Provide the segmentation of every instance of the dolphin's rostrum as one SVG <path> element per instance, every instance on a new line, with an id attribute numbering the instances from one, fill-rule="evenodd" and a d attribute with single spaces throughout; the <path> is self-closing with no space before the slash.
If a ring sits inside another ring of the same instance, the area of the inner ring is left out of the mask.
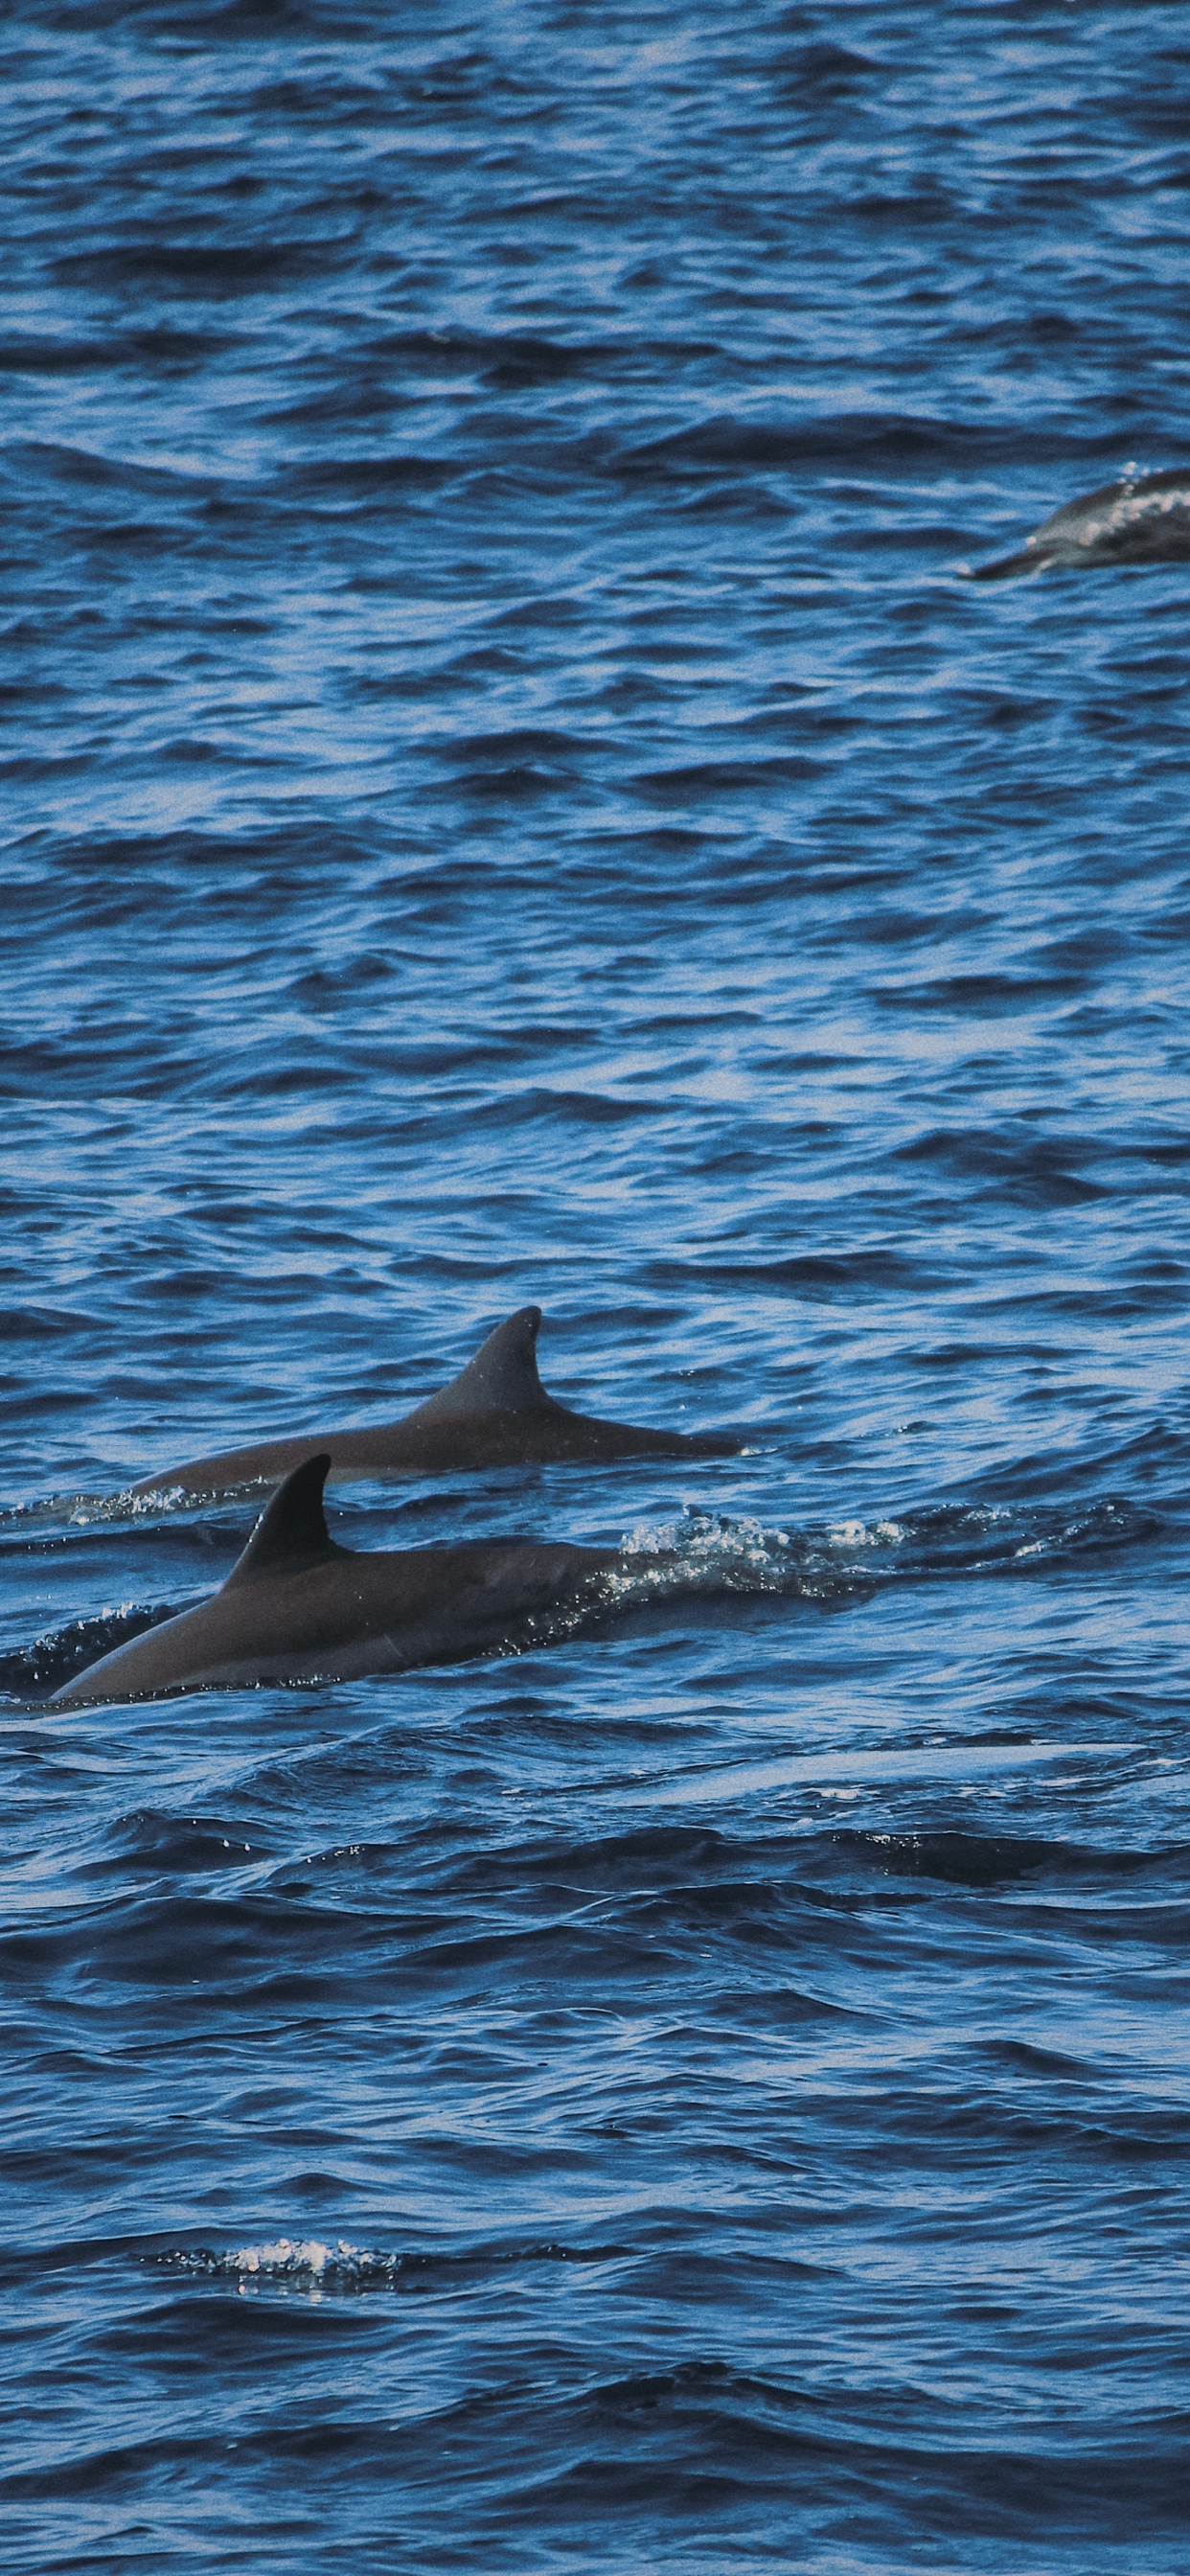
<path id="1" fill-rule="evenodd" d="M 977 581 L 997 581 L 1052 567 L 1064 569 L 1093 569 L 1190 560 L 1190 467 L 1139 476 L 1133 474 L 1065 504 L 1031 533 L 1017 552 L 973 569 L 967 577 Z"/>
<path id="2" fill-rule="evenodd" d="M 173 1493 L 210 1494 L 277 1482 L 317 1450 L 328 1452 L 331 1478 L 434 1473 L 538 1463 L 611 1460 L 637 1455 L 712 1455 L 739 1447 L 731 1435 L 678 1433 L 580 1415 L 550 1396 L 540 1382 L 535 1349 L 542 1311 L 529 1305 L 495 1328 L 476 1355 L 452 1382 L 396 1423 L 281 1438 L 203 1457 L 151 1476 L 130 1489 L 136 1495 Z"/>
<path id="3" fill-rule="evenodd" d="M 242 1555 L 217 1594 L 116 1648 L 52 1695 L 51 1707 L 163 1697 L 190 1690 L 315 1679 L 343 1679 L 461 1660 L 506 1646 L 548 1643 L 609 1600 L 625 1560 L 618 1550 L 516 1539 L 356 1554 L 329 1537 L 321 1498 L 330 1460 L 325 1453 L 303 1461 L 274 1494 Z M 634 1576 L 663 1568 L 666 1558 L 632 1557 Z"/>

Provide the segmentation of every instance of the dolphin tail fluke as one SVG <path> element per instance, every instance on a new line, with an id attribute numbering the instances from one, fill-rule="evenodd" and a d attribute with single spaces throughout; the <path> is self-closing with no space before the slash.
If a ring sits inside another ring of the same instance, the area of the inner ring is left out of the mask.
<path id="1" fill-rule="evenodd" d="M 323 1490 L 331 1462 L 329 1452 L 310 1457 L 287 1477 L 273 1496 L 223 1588 L 228 1589 L 254 1581 L 263 1574 L 273 1574 L 319 1563 L 341 1552 L 329 1538 L 323 1505 Z"/>

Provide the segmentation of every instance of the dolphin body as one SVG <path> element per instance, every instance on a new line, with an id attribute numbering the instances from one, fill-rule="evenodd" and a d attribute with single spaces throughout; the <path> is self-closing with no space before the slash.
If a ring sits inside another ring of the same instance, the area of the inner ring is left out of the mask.
<path id="1" fill-rule="evenodd" d="M 1021 550 L 971 571 L 967 577 L 977 581 L 996 581 L 1051 567 L 1066 569 L 1093 569 L 1190 560 L 1190 467 L 1141 476 L 1130 476 L 1080 497 L 1063 506 L 1027 537 Z"/>
<path id="2" fill-rule="evenodd" d="M 322 1498 L 330 1461 L 326 1453 L 304 1460 L 273 1496 L 227 1580 L 216 1594 L 110 1652 L 55 1692 L 48 1705 L 58 1708 L 157 1698 L 194 1690 L 319 1679 L 339 1680 L 463 1660 L 510 1645 L 542 1644 L 572 1628 L 579 1614 L 606 1606 L 624 1559 L 618 1550 L 512 1540 L 368 1553 L 347 1551 L 329 1538 Z M 633 1556 L 632 1574 L 658 1571 L 671 1559 Z"/>
<path id="3" fill-rule="evenodd" d="M 396 1423 L 283 1438 L 203 1457 L 141 1481 L 130 1489 L 133 1496 L 181 1492 L 206 1495 L 261 1484 L 277 1484 L 316 1449 L 328 1452 L 332 1478 L 434 1473 L 535 1463 L 612 1460 L 635 1455 L 713 1455 L 739 1448 L 739 1441 L 721 1433 L 682 1434 L 579 1415 L 550 1396 L 539 1381 L 535 1348 L 542 1310 L 530 1305 L 510 1317 L 490 1334 L 475 1357 L 450 1384 Z"/>

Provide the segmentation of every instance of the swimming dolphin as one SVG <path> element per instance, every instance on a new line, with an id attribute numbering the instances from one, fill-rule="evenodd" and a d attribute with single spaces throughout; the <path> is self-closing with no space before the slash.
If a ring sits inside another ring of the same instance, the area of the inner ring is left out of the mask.
<path id="1" fill-rule="evenodd" d="M 550 1396 L 539 1381 L 535 1348 L 542 1310 L 529 1305 L 494 1329 L 470 1364 L 447 1386 L 396 1423 L 277 1439 L 204 1457 L 144 1479 L 129 1490 L 135 1495 L 172 1493 L 211 1494 L 258 1484 L 276 1484 L 316 1448 L 329 1453 L 331 1478 L 417 1474 L 533 1463 L 609 1460 L 636 1455 L 710 1455 L 740 1447 L 729 1434 L 679 1434 L 579 1415 Z"/>
<path id="2" fill-rule="evenodd" d="M 1064 569 L 1088 569 L 1190 560 L 1190 467 L 1140 476 L 1132 475 L 1067 503 L 1030 534 L 1019 551 L 970 571 L 967 577 L 977 581 L 995 581 L 1054 566 Z"/>
<path id="3" fill-rule="evenodd" d="M 611 1578 L 627 1561 L 614 1549 L 508 1540 L 370 1553 L 348 1551 L 329 1539 L 322 1497 L 331 1458 L 326 1453 L 304 1460 L 275 1493 L 222 1588 L 208 1599 L 128 1641 L 56 1690 L 48 1705 L 59 1708 L 154 1698 L 200 1689 L 321 1678 L 337 1680 L 461 1660 L 511 1644 L 541 1644 L 573 1627 L 577 1615 L 611 1598 Z M 641 1556 L 629 1560 L 635 1575 L 668 1561 Z"/>

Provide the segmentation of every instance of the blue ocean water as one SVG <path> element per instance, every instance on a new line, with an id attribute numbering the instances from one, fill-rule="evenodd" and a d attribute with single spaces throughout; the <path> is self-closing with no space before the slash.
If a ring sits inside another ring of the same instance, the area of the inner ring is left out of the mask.
<path id="1" fill-rule="evenodd" d="M 1190 573 L 1177 567 L 969 589 L 961 577 L 1081 490 L 1189 453 L 1190 35 L 1175 6 L 641 4 L 10 0 L 4 35 L 3 589 L 5 1410 L 2 1559 L 5 2396 L 0 2511 L 12 2571 L 479 2571 L 1173 2576 L 1190 2554 L 1186 2144 L 1190 1789 L 1186 1560 Z M 536 1652 L 387 1679 L 48 1713 L 45 1689 L 141 1616 L 212 1590 L 252 1524 L 250 1503 L 133 1510 L 128 1483 L 205 1449 L 406 1410 L 533 1300 L 546 1384 L 586 1412 L 745 1435 L 740 1455 L 336 1488 L 335 1533 L 362 1548 L 512 1531 L 680 1549 L 691 1580 L 667 1608 Z"/>

